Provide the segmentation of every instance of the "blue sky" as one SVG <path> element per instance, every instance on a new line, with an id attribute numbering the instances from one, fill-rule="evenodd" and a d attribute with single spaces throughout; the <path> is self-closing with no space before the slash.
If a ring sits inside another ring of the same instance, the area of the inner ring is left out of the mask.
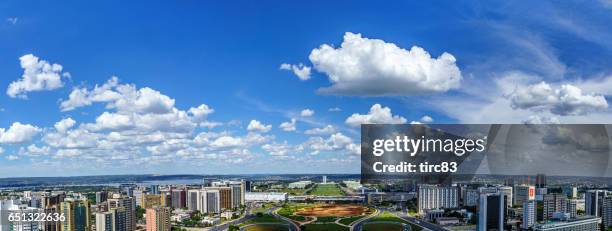
<path id="1" fill-rule="evenodd" d="M 482 3 L 455 1 L 426 2 L 324 1 L 294 2 L 266 1 L 233 1 L 213 2 L 191 1 L 108 1 L 90 2 L 3 1 L 0 7 L 0 85 L 6 92 L 0 98 L 0 165 L 2 177 L 139 173 L 359 173 L 359 123 L 610 123 L 609 96 L 612 92 L 612 31 L 608 25 L 612 18 L 612 3 L 608 1 L 565 2 L 489 1 Z M 101 90 L 106 82 L 107 99 L 92 93 L 97 84 Z M 84 96 L 71 98 L 74 91 L 90 92 Z M 300 115 L 305 108 L 315 112 L 311 115 Z M 25 76 L 35 77 L 38 81 L 24 81 Z M 61 65 L 61 70 L 51 68 L 53 64 Z M 20 66 L 29 60 L 29 68 Z"/>

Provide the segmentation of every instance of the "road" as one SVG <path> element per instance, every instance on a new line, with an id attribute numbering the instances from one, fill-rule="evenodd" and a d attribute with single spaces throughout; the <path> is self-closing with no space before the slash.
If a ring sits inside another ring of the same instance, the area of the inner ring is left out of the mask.
<path id="1" fill-rule="evenodd" d="M 213 231 L 224 231 L 228 229 L 230 225 L 237 225 L 255 217 L 255 215 L 251 213 L 250 209 L 247 209 L 247 214 L 243 217 L 229 222 L 212 227 L 208 230 Z M 299 226 L 289 219 L 281 216 L 276 213 L 277 212 L 275 211 L 279 209 L 278 207 L 273 207 L 268 209 L 263 213 L 270 214 L 276 218 L 281 220 L 289 224 L 289 230 L 292 231 L 301 231 L 299 227 Z"/>
<path id="2" fill-rule="evenodd" d="M 394 212 L 385 209 L 381 211 L 387 211 L 391 212 L 400 218 L 412 224 L 423 228 L 428 230 L 437 231 L 447 231 L 449 230 L 443 228 L 443 227 L 421 220 L 417 219 L 416 218 L 407 216 L 405 213 L 399 212 Z M 362 229 L 363 224 L 365 224 L 368 220 L 372 218 L 374 216 L 359 221 L 355 224 L 353 226 L 351 230 L 354 231 L 361 231 Z"/>
<path id="3" fill-rule="evenodd" d="M 272 212 L 272 214 L 275 218 L 280 219 L 284 221 L 289 224 L 289 227 L 290 231 L 301 231 L 300 227 L 294 222 L 291 220 L 282 216 L 278 215 L 277 212 L 278 208 Z"/>
<path id="4" fill-rule="evenodd" d="M 411 223 L 424 228 L 434 231 L 448 231 L 448 230 L 438 225 L 431 223 L 412 217 L 410 217 L 404 213 L 399 212 L 395 212 L 394 214 L 403 219 Z"/>
<path id="5" fill-rule="evenodd" d="M 223 231 L 228 229 L 230 225 L 237 225 L 246 221 L 256 216 L 252 214 L 249 214 L 245 215 L 245 216 L 235 220 L 219 225 L 212 227 L 208 230 L 213 231 Z"/>
<path id="6" fill-rule="evenodd" d="M 358 220 L 352 223 L 351 226 L 350 231 L 361 231 L 362 229 L 363 224 L 368 220 L 379 215 L 380 213 L 380 212 L 377 208 L 376 211 L 372 214 Z"/>

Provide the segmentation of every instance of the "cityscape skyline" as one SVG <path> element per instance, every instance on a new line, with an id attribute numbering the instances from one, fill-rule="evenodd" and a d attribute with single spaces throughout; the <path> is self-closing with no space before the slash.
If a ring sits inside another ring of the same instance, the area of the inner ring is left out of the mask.
<path id="1" fill-rule="evenodd" d="M 612 81 L 612 70 L 606 60 L 612 59 L 612 31 L 607 24 L 611 19 L 609 3 L 602 0 L 591 4 L 538 2 L 443 3 L 399 2 L 383 4 L 361 1 L 350 4 L 321 2 L 298 3 L 206 2 L 103 2 L 62 4 L 9 1 L 0 5 L 0 76 L 0 87 L 4 92 L 0 98 L 0 169 L 0 177 L 27 176 L 63 176 L 148 173 L 157 174 L 196 173 L 200 174 L 289 173 L 358 173 L 360 168 L 359 125 L 370 123 L 610 123 L 611 113 L 608 103 Z"/>

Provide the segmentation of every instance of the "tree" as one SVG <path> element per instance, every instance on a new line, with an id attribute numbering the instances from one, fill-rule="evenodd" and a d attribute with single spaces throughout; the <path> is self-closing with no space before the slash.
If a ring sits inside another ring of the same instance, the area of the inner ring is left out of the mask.
<path id="1" fill-rule="evenodd" d="M 136 206 L 136 215 L 137 219 L 143 219 L 144 215 L 146 212 L 146 210 L 139 206 Z"/>

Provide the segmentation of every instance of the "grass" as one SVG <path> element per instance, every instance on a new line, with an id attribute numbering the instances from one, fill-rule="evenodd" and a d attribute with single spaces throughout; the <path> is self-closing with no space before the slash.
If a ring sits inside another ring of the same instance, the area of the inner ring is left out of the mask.
<path id="1" fill-rule="evenodd" d="M 387 211 L 384 212 L 378 216 L 367 221 L 370 222 L 382 221 L 385 222 L 396 222 L 410 225 L 411 229 L 411 231 L 418 231 L 422 230 L 422 228 L 406 221 L 398 217 L 394 214 Z"/>
<path id="2" fill-rule="evenodd" d="M 262 224 L 260 225 L 256 225 L 247 227 L 245 230 L 248 231 L 285 231 L 287 230 L 287 226 L 285 225 L 276 225 L 266 224 Z"/>
<path id="3" fill-rule="evenodd" d="M 307 224 L 301 227 L 301 230 L 304 231 L 347 231 L 350 229 L 347 227 L 332 223 L 327 223 L 325 224 Z"/>
<path id="4" fill-rule="evenodd" d="M 403 226 L 399 224 L 383 223 L 375 223 L 373 224 L 369 223 L 371 224 L 366 224 L 364 225 L 362 230 L 365 231 L 378 231 L 382 230 L 389 231 L 401 231 L 403 230 Z"/>
<path id="5" fill-rule="evenodd" d="M 308 220 L 310 220 L 303 216 L 290 215 L 288 216 L 283 216 L 286 217 L 295 221 L 302 222 Z"/>
<path id="6" fill-rule="evenodd" d="M 262 214 L 261 216 L 257 216 L 242 223 L 242 225 L 252 224 L 257 223 L 282 223 L 284 222 L 276 218 L 269 214 Z"/>
<path id="7" fill-rule="evenodd" d="M 294 213 L 303 208 L 309 207 L 312 206 L 312 205 L 300 203 L 287 203 L 289 204 L 284 204 L 281 209 L 277 211 L 278 214 L 286 217 L 293 216 Z"/>
<path id="8" fill-rule="evenodd" d="M 266 210 L 274 206 L 272 203 L 266 203 L 262 204 L 262 207 L 254 209 L 253 212 L 254 213 L 265 213 Z"/>
<path id="9" fill-rule="evenodd" d="M 310 195 L 321 196 L 342 196 L 345 194 L 337 184 L 317 184 L 314 189 L 312 189 L 309 193 Z"/>
<path id="10" fill-rule="evenodd" d="M 308 189 L 291 189 L 285 188 L 287 189 L 283 189 L 280 191 L 288 193 L 290 195 L 304 195 L 307 190 Z"/>
<path id="11" fill-rule="evenodd" d="M 337 217 L 330 216 L 328 217 L 318 217 L 316 221 L 317 223 L 334 222 L 339 218 Z"/>
<path id="12" fill-rule="evenodd" d="M 339 222 L 345 225 L 350 225 L 351 223 L 364 217 L 365 216 L 352 216 L 354 217 L 349 217 L 341 219 Z"/>

